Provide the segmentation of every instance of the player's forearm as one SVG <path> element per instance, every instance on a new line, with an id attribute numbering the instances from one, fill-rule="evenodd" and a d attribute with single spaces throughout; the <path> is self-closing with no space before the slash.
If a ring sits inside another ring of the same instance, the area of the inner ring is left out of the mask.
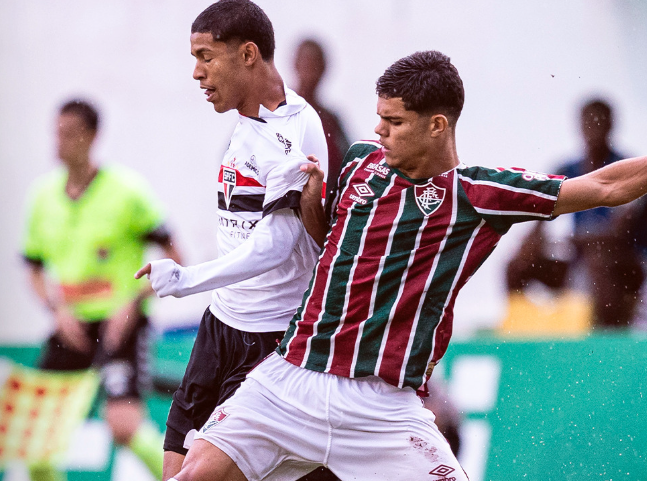
<path id="1" fill-rule="evenodd" d="M 619 161 L 591 173 L 598 183 L 603 186 L 604 198 L 600 204 L 605 206 L 613 207 L 625 204 L 634 200 L 647 193 L 647 157 L 636 157 Z"/>
<path id="2" fill-rule="evenodd" d="M 300 222 L 292 211 L 274 213 L 260 221 L 247 241 L 223 257 L 194 266 L 182 267 L 167 259 L 151 262 L 152 270 L 150 277 L 153 288 L 160 297 L 168 296 L 181 297 L 211 290 L 243 281 L 265 273 L 279 266 L 289 258 L 301 234 Z"/>
<path id="3" fill-rule="evenodd" d="M 647 193 L 647 157 L 637 157 L 619 161 L 585 175 L 564 181 L 555 208 L 554 215 L 558 215 L 580 211 L 603 206 L 613 207 L 628 203 Z"/>
<path id="4" fill-rule="evenodd" d="M 324 172 L 317 166 L 317 159 L 313 156 L 308 156 L 312 163 L 301 166 L 301 171 L 309 174 L 308 180 L 303 189 L 300 201 L 300 208 L 302 221 L 306 231 L 315 241 L 320 247 L 323 246 L 329 227 L 322 202 L 321 193 L 323 189 L 323 185 Z"/>
<path id="5" fill-rule="evenodd" d="M 47 288 L 47 284 L 44 272 L 42 267 L 30 266 L 29 275 L 30 283 L 33 290 L 47 308 L 54 313 L 59 306 L 57 300 L 51 298 Z"/>
<path id="6" fill-rule="evenodd" d="M 320 247 L 322 247 L 329 229 L 324 209 L 320 201 L 314 204 L 307 204 L 306 206 L 302 203 L 301 211 L 302 221 L 306 231 Z"/>
<path id="7" fill-rule="evenodd" d="M 163 461 L 163 475 L 162 477 L 163 481 L 166 481 L 174 476 L 180 472 L 185 456 L 181 454 L 171 451 L 165 451 Z"/>

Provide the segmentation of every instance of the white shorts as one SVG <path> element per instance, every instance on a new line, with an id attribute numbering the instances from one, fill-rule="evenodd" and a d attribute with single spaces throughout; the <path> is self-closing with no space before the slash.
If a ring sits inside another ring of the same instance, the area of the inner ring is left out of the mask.
<path id="1" fill-rule="evenodd" d="M 195 438 L 209 441 L 230 456 L 249 481 L 264 480 L 296 480 L 319 466 L 326 466 L 342 480 L 389 480 L 464 481 L 468 479 L 446 441 L 435 425 L 433 413 L 425 408 L 413 389 L 398 389 L 375 377 L 353 379 L 308 370 L 292 365 L 274 352 L 251 372 L 236 393 L 216 410 Z"/>

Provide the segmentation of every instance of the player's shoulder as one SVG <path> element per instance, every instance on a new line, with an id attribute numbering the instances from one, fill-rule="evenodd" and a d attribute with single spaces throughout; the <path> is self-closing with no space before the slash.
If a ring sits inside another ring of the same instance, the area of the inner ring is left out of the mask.
<path id="1" fill-rule="evenodd" d="M 526 169 L 518 167 L 490 167 L 479 165 L 468 166 L 462 163 L 456 168 L 459 178 L 470 179 L 477 181 L 479 180 L 486 181 L 486 180 L 505 182 L 508 177 L 514 177 L 519 176 L 520 173 L 526 172 Z"/>
<path id="2" fill-rule="evenodd" d="M 65 169 L 61 167 L 59 167 L 37 177 L 32 183 L 29 190 L 32 198 L 42 198 L 64 189 L 67 179 L 67 173 Z"/>
<path id="3" fill-rule="evenodd" d="M 106 181 L 123 187 L 127 189 L 136 189 L 144 187 L 148 189 L 148 183 L 143 175 L 133 169 L 120 164 L 107 164 L 100 167 L 101 174 Z"/>
<path id="4" fill-rule="evenodd" d="M 349 148 L 345 156 L 345 162 L 349 162 L 355 159 L 362 159 L 366 157 L 377 150 L 381 149 L 381 144 L 379 142 L 368 140 L 361 140 L 352 144 Z"/>
<path id="5" fill-rule="evenodd" d="M 100 167 L 100 190 L 103 192 L 111 192 L 113 195 L 113 199 L 118 198 L 125 202 L 140 202 L 145 199 L 148 202 L 154 202 L 155 197 L 147 180 L 142 174 L 128 167 L 118 164 L 107 164 Z"/>

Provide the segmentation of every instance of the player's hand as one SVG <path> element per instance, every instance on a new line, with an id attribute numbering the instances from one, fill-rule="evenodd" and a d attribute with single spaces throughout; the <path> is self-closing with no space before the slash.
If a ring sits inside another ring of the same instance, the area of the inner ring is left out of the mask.
<path id="1" fill-rule="evenodd" d="M 103 337 L 104 343 L 104 347 L 107 352 L 113 352 L 117 350 L 132 331 L 133 327 L 139 316 L 139 308 L 140 300 L 136 299 L 129 302 L 112 316 L 107 323 Z"/>
<path id="2" fill-rule="evenodd" d="M 147 264 L 143 267 L 134 275 L 137 280 L 146 275 L 151 282 L 151 286 L 157 296 L 161 298 L 166 296 L 183 297 L 178 290 L 184 281 L 183 273 L 185 272 L 185 268 L 176 263 L 173 259 L 160 259 Z"/>
<path id="3" fill-rule="evenodd" d="M 304 201 L 304 196 L 306 201 L 315 201 L 321 204 L 324 177 L 324 173 L 319 166 L 319 160 L 313 155 L 306 156 L 311 163 L 301 165 L 300 170 L 306 173 L 310 176 L 302 192 L 302 204 Z"/>
<path id="4" fill-rule="evenodd" d="M 66 306 L 60 306 L 55 309 L 54 315 L 57 329 L 57 334 L 66 346 L 74 350 L 85 353 L 90 352 L 90 340 L 81 321 L 75 318 Z"/>
<path id="5" fill-rule="evenodd" d="M 152 270 L 150 262 L 143 267 L 137 271 L 134 275 L 135 279 L 139 279 L 143 277 L 145 274 L 150 280 L 151 268 Z"/>

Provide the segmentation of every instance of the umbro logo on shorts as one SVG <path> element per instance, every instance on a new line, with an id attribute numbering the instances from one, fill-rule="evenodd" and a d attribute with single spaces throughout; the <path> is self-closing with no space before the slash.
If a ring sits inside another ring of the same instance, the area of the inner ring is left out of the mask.
<path id="1" fill-rule="evenodd" d="M 434 468 L 434 469 L 428 473 L 432 475 L 442 476 L 442 478 L 434 481 L 455 481 L 456 477 L 447 478 L 446 476 L 450 474 L 456 470 L 448 465 L 441 464 Z"/>
<path id="2" fill-rule="evenodd" d="M 230 415 L 225 410 L 221 408 L 214 412 L 202 429 L 203 433 L 212 427 L 220 423 L 226 419 Z"/>

